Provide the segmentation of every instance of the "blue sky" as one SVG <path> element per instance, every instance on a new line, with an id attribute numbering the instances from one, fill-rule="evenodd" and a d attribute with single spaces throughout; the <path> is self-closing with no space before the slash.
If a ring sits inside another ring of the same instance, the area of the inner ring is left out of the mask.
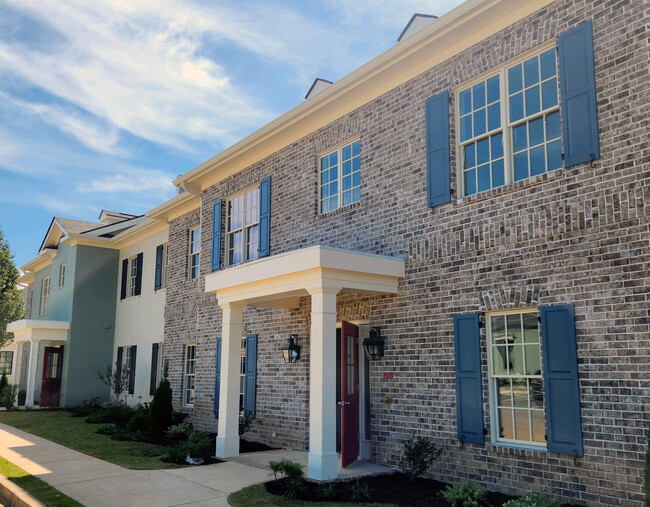
<path id="1" fill-rule="evenodd" d="M 53 215 L 95 221 L 101 209 L 140 214 L 174 195 L 171 179 L 189 170 L 301 102 L 315 77 L 337 80 L 392 46 L 414 12 L 441 15 L 462 2 L 458 0 L 218 0 L 114 0 L 110 1 L 64 0 L 0 0 L 0 226 L 8 239 L 19 266 L 34 257 Z"/>

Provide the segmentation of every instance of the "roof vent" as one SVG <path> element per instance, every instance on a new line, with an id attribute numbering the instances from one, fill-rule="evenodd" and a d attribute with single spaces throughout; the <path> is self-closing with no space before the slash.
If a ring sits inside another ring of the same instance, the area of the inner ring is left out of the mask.
<path id="1" fill-rule="evenodd" d="M 322 78 L 316 78 L 310 88 L 305 97 L 306 100 L 316 95 L 324 90 L 333 84 L 333 82 Z"/>
<path id="2" fill-rule="evenodd" d="M 412 16 L 412 17 L 398 38 L 398 43 L 406 39 L 413 35 L 425 27 L 429 25 L 438 18 L 437 16 L 417 13 Z"/>

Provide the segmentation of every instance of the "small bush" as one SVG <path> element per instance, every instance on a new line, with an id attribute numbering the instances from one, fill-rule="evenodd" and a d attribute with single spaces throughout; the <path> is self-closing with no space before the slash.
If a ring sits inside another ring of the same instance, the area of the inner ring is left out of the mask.
<path id="1" fill-rule="evenodd" d="M 194 431 L 193 427 L 191 423 L 181 423 L 170 427 L 166 432 L 166 436 L 171 439 L 176 440 L 187 440 Z"/>
<path id="2" fill-rule="evenodd" d="M 26 390 L 22 389 L 20 389 L 18 393 L 18 406 L 24 406 L 26 401 Z"/>
<path id="3" fill-rule="evenodd" d="M 4 407 L 8 410 L 14 407 L 19 387 L 18 385 L 12 384 L 7 383 L 0 391 L 0 405 Z"/>
<path id="4" fill-rule="evenodd" d="M 401 467 L 402 471 L 408 474 L 411 480 L 424 474 L 436 460 L 442 451 L 436 444 L 421 436 L 418 436 L 404 441 L 404 461 Z"/>
<path id="5" fill-rule="evenodd" d="M 126 425 L 126 430 L 133 432 L 137 431 L 148 432 L 150 431 L 151 420 L 150 417 L 150 410 L 148 406 L 144 406 L 144 407 L 137 409 Z"/>
<path id="6" fill-rule="evenodd" d="M 291 461 L 284 459 L 280 461 L 270 461 L 269 464 L 276 480 L 278 478 L 278 474 L 282 474 L 282 478 L 293 479 L 300 478 L 301 480 L 304 476 L 304 473 L 302 467 L 299 463 Z"/>
<path id="7" fill-rule="evenodd" d="M 169 448 L 168 453 L 161 459 L 165 462 L 171 463 L 180 464 L 184 463 L 187 456 L 187 451 L 184 443 L 181 443 Z"/>
<path id="8" fill-rule="evenodd" d="M 126 430 L 122 428 L 116 427 L 111 437 L 112 440 L 121 441 L 129 441 L 133 442 L 143 440 L 139 432 L 131 432 Z"/>
<path id="9" fill-rule="evenodd" d="M 189 415 L 188 413 L 179 411 L 173 411 L 172 416 L 172 424 L 170 425 L 177 425 L 183 423 L 185 420 Z"/>
<path id="10" fill-rule="evenodd" d="M 113 424 L 105 424 L 97 428 L 96 433 L 108 435 L 113 435 L 116 431 L 117 427 Z"/>
<path id="11" fill-rule="evenodd" d="M 486 491 L 480 488 L 470 481 L 466 481 L 464 482 L 455 484 L 447 487 L 442 493 L 443 498 L 451 505 L 455 507 L 477 507 L 483 504 L 486 496 Z"/>
<path id="12" fill-rule="evenodd" d="M 89 400 L 83 400 L 82 404 L 81 406 L 73 407 L 70 410 L 72 417 L 86 417 L 91 415 L 101 410 L 101 406 L 98 402 L 98 398 L 96 396 L 92 396 Z"/>
<path id="13" fill-rule="evenodd" d="M 164 377 L 155 391 L 151 405 L 150 416 L 150 428 L 153 434 L 163 434 L 168 428 L 174 424 L 173 417 L 173 412 L 172 401 L 173 393 L 169 381 Z"/>
<path id="14" fill-rule="evenodd" d="M 546 495 L 538 493 L 531 493 L 529 492 L 519 498 L 511 500 L 503 504 L 503 507 L 560 507 L 561 503 Z"/>
<path id="15" fill-rule="evenodd" d="M 213 446 L 213 440 L 208 433 L 201 431 L 194 431 L 190 436 L 185 444 L 187 453 L 192 459 L 204 459 L 212 456 Z"/>
<path id="16" fill-rule="evenodd" d="M 124 428 L 134 414 L 134 410 L 122 402 L 116 402 L 110 401 L 103 404 L 99 410 L 87 417 L 85 421 L 89 423 L 112 423 L 120 427 Z"/>
<path id="17" fill-rule="evenodd" d="M 370 496 L 369 487 L 367 483 L 357 480 L 350 484 L 350 501 L 356 503 L 363 502 L 367 502 L 370 500 Z"/>
<path id="18" fill-rule="evenodd" d="M 3 369 L 2 375 L 0 378 L 0 391 L 2 391 L 5 387 L 9 385 L 9 382 L 6 374 L 6 370 Z"/>
<path id="19" fill-rule="evenodd" d="M 240 415 L 239 420 L 239 426 L 238 433 L 240 437 L 241 437 L 251 429 L 252 423 L 251 411 L 244 411 L 244 413 Z"/>
<path id="20" fill-rule="evenodd" d="M 333 500 L 336 494 L 336 490 L 335 486 L 333 482 L 329 482 L 319 485 L 319 496 L 322 500 L 327 501 Z"/>

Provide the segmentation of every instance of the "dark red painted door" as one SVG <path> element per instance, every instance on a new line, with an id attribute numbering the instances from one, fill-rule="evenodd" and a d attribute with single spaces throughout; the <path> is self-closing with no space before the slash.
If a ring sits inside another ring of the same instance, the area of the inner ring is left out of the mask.
<path id="1" fill-rule="evenodd" d="M 357 460 L 359 451 L 359 381 L 358 374 L 359 370 L 358 361 L 358 327 L 343 320 L 341 332 L 341 402 L 342 406 L 341 415 L 341 438 L 342 466 L 345 467 Z"/>
<path id="2" fill-rule="evenodd" d="M 40 406 L 45 407 L 58 407 L 59 403 L 61 379 L 61 371 L 63 355 L 63 347 L 45 347 L 43 358 L 43 369 L 40 400 Z"/>

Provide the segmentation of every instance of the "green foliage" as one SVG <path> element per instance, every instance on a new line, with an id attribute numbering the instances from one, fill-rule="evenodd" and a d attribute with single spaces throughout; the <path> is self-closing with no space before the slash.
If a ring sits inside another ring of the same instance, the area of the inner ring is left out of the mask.
<path id="1" fill-rule="evenodd" d="M 8 379 L 6 374 L 6 370 L 3 369 L 2 375 L 0 378 L 0 392 L 3 389 L 9 384 Z"/>
<path id="2" fill-rule="evenodd" d="M 193 427 L 191 423 L 181 423 L 176 425 L 170 426 L 166 432 L 166 436 L 171 439 L 176 440 L 187 440 L 194 431 Z"/>
<path id="3" fill-rule="evenodd" d="M 402 471 L 408 474 L 411 480 L 424 474 L 436 460 L 442 451 L 436 444 L 421 436 L 408 439 L 403 442 L 404 448 L 404 461 L 400 467 Z"/>
<path id="4" fill-rule="evenodd" d="M 162 434 L 174 423 L 173 418 L 174 413 L 172 403 L 173 393 L 169 381 L 164 377 L 155 391 L 151 405 L 150 416 L 150 429 L 153 434 Z"/>
<path id="5" fill-rule="evenodd" d="M 8 384 L 4 386 L 0 392 L 0 405 L 4 407 L 9 410 L 14 406 L 18 392 L 19 386 L 14 384 Z"/>
<path id="6" fill-rule="evenodd" d="M 148 405 L 146 405 L 141 407 L 137 408 L 135 412 L 126 425 L 127 431 L 133 432 L 137 431 L 146 432 L 150 432 L 150 409 Z"/>
<path id="7" fill-rule="evenodd" d="M 336 495 L 336 490 L 334 482 L 327 482 L 319 485 L 319 495 L 322 500 L 328 501 L 333 499 Z"/>
<path id="8" fill-rule="evenodd" d="M 24 406 L 26 401 L 26 390 L 22 389 L 20 389 L 18 393 L 18 406 Z"/>
<path id="9" fill-rule="evenodd" d="M 129 431 L 123 428 L 116 427 L 112 435 L 111 434 L 111 439 L 116 441 L 137 442 L 143 440 L 139 432 L 135 432 Z"/>
<path id="10" fill-rule="evenodd" d="M 270 468 L 274 475 L 275 479 L 278 479 L 278 474 L 282 474 L 282 478 L 295 479 L 300 478 L 301 480 L 304 476 L 304 473 L 302 467 L 299 463 L 290 461 L 291 460 L 282 459 L 284 460 L 278 461 L 271 460 L 269 463 Z"/>
<path id="11" fill-rule="evenodd" d="M 447 487 L 442 493 L 443 498 L 451 505 L 455 507 L 476 507 L 482 505 L 486 496 L 486 491 L 480 488 L 470 481 L 465 481 Z"/>
<path id="12" fill-rule="evenodd" d="M 172 424 L 170 425 L 176 425 L 180 424 L 185 421 L 189 414 L 185 412 L 177 411 L 173 411 L 172 416 Z"/>
<path id="13" fill-rule="evenodd" d="M 96 396 L 92 396 L 89 400 L 83 400 L 82 404 L 81 406 L 73 407 L 69 409 L 73 417 L 86 417 L 96 413 L 101 409 L 101 405 L 98 403 L 98 399 Z"/>
<path id="14" fill-rule="evenodd" d="M 187 452 L 186 450 L 185 443 L 180 443 L 168 449 L 167 454 L 163 457 L 163 461 L 168 463 L 183 464 L 187 456 Z"/>
<path id="15" fill-rule="evenodd" d="M 119 427 L 124 428 L 134 414 L 134 410 L 121 402 L 110 401 L 103 404 L 100 409 L 85 419 L 86 422 L 95 424 L 98 423 L 112 423 Z"/>
<path id="16" fill-rule="evenodd" d="M 239 420 L 239 427 L 238 432 L 240 437 L 242 436 L 250 430 L 252 425 L 252 419 L 250 411 L 244 411 L 244 413 L 240 415 Z"/>
<path id="17" fill-rule="evenodd" d="M 185 444 L 187 453 L 192 459 L 202 459 L 209 458 L 212 454 L 214 444 L 213 440 L 207 432 L 199 431 L 194 431 L 190 436 Z"/>
<path id="18" fill-rule="evenodd" d="M 12 322 L 24 318 L 24 302 L 21 293 L 17 286 L 17 280 L 19 276 L 19 271 L 15 265 L 8 243 L 5 239 L 1 229 L 0 232 L 0 347 L 5 345 L 13 340 L 13 334 L 6 331 L 7 325 Z"/>
<path id="19" fill-rule="evenodd" d="M 350 501 L 357 503 L 362 502 L 366 502 L 370 501 L 370 494 L 369 487 L 367 483 L 363 483 L 358 480 L 350 484 Z"/>
<path id="20" fill-rule="evenodd" d="M 519 498 L 511 500 L 503 504 L 503 507 L 560 507 L 561 503 L 548 496 L 540 493 L 533 493 L 529 492 Z"/>
<path id="21" fill-rule="evenodd" d="M 648 446 L 646 452 L 646 456 L 644 476 L 645 492 L 645 503 L 646 507 L 650 507 L 650 428 L 648 431 Z"/>
<path id="22" fill-rule="evenodd" d="M 101 434 L 109 435 L 113 435 L 116 431 L 117 429 L 115 425 L 113 424 L 105 424 L 97 428 L 96 433 Z"/>

